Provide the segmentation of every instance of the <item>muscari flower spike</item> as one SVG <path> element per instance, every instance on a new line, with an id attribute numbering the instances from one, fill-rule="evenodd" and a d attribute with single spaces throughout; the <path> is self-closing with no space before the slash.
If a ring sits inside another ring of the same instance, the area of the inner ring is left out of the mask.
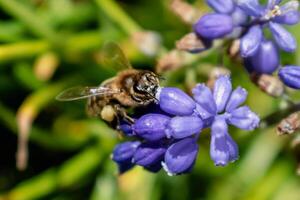
<path id="1" fill-rule="evenodd" d="M 281 25 L 292 25 L 297 24 L 300 20 L 300 13 L 298 12 L 299 2 L 296 0 L 291 0 L 285 3 L 280 0 L 268 0 L 267 5 L 261 5 L 258 0 L 206 0 L 207 4 L 216 12 L 203 15 L 193 26 L 194 31 L 200 38 L 212 41 L 212 40 L 222 38 L 229 38 L 240 39 L 240 54 L 244 59 L 247 68 L 249 72 L 255 72 L 261 74 L 271 74 L 279 68 L 280 62 L 278 47 L 284 51 L 289 52 L 295 52 L 297 45 L 295 38 Z M 264 35 L 264 29 L 269 29 L 273 36 L 273 40 L 266 39 Z"/>
<path id="2" fill-rule="evenodd" d="M 253 130 L 259 125 L 259 117 L 246 106 L 240 106 L 245 102 L 247 95 L 246 90 L 240 87 L 232 91 L 231 79 L 227 76 L 221 76 L 216 80 L 213 91 L 203 84 L 199 84 L 192 90 L 193 98 L 189 96 L 180 89 L 169 87 L 161 88 L 156 97 L 160 108 L 163 111 L 159 113 L 148 113 L 137 119 L 131 127 L 132 133 L 126 135 L 137 138 L 140 142 L 127 142 L 117 146 L 114 151 L 113 156 L 113 160 L 119 165 L 119 169 L 123 172 L 135 165 L 139 165 L 152 172 L 157 172 L 162 168 L 170 175 L 176 175 L 189 172 L 192 169 L 197 157 L 199 149 L 197 142 L 199 135 L 203 128 L 211 128 L 211 136 L 210 155 L 216 166 L 225 166 L 229 163 L 238 159 L 238 147 L 228 132 L 228 126 L 232 125 L 245 130 Z"/>
<path id="3" fill-rule="evenodd" d="M 287 52 L 294 52 L 297 46 L 295 38 L 281 25 L 293 25 L 298 23 L 300 19 L 298 9 L 300 3 L 296 0 L 292 0 L 280 6 L 281 0 L 269 0 L 266 6 L 263 6 L 259 4 L 258 0 L 237 0 L 237 6 L 241 9 L 247 14 L 252 17 L 250 24 L 251 25 L 247 33 L 241 39 L 241 43 L 240 48 L 241 52 L 241 56 L 246 57 L 253 56 L 259 48 L 259 44 L 264 40 L 263 33 L 263 28 L 269 28 L 277 45 L 283 50 Z"/>

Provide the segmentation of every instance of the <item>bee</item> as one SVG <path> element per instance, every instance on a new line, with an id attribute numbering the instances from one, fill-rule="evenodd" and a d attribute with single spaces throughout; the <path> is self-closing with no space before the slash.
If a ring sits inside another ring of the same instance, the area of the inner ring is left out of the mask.
<path id="1" fill-rule="evenodd" d="M 56 99 L 60 101 L 70 101 L 82 99 L 87 99 L 87 106 L 86 106 L 88 115 L 92 116 L 99 117 L 115 128 L 119 129 L 120 120 L 123 120 L 130 124 L 135 121 L 127 114 L 127 108 L 132 108 L 146 106 L 156 101 L 156 94 L 159 88 L 159 83 L 160 79 L 158 75 L 152 72 L 153 71 L 133 69 L 125 55 L 121 49 L 117 44 L 110 42 L 105 45 L 101 53 L 103 64 L 120 70 L 116 76 L 102 82 L 99 86 L 93 87 L 75 87 L 67 89 L 59 94 Z"/>

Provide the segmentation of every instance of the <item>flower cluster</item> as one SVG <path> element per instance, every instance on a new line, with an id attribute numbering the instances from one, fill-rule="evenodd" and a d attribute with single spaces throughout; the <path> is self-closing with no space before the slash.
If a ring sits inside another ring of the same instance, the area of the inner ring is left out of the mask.
<path id="1" fill-rule="evenodd" d="M 122 143 L 117 145 L 113 152 L 112 159 L 118 164 L 121 174 L 135 165 L 139 165 L 152 172 L 156 172 L 163 168 L 170 175 L 175 175 L 189 172 L 192 168 L 195 162 L 199 148 L 197 142 L 200 132 L 205 128 L 211 128 L 211 134 L 210 155 L 216 166 L 223 166 L 238 159 L 238 146 L 231 137 L 228 132 L 228 126 L 233 125 L 241 129 L 248 130 L 253 130 L 259 125 L 259 117 L 246 106 L 241 106 L 247 98 L 247 92 L 244 88 L 239 87 L 232 91 L 231 79 L 227 76 L 221 76 L 216 80 L 213 91 L 203 84 L 199 84 L 192 90 L 193 99 L 181 90 L 177 88 L 167 87 L 161 88 L 157 95 L 158 103 L 160 111 L 146 114 L 137 119 L 133 125 L 126 125 L 126 135 L 136 139 L 137 140 Z"/>
<path id="2" fill-rule="evenodd" d="M 268 0 L 267 5 L 261 5 L 258 0 L 208 0 L 207 3 L 216 13 L 210 13 L 203 16 L 194 24 L 194 31 L 201 39 L 210 41 L 215 39 L 232 37 L 240 40 L 240 54 L 244 61 L 246 69 L 251 73 L 254 72 L 258 74 L 271 74 L 280 68 L 280 62 L 279 49 L 288 52 L 293 52 L 297 49 L 296 39 L 281 25 L 292 25 L 297 24 L 300 20 L 300 13 L 298 12 L 299 4 L 298 0 L 291 0 L 283 4 L 280 0 Z M 279 76 L 283 83 L 290 87 L 299 89 L 299 76 L 295 76 L 295 73 L 300 71 L 297 67 L 288 67 L 280 69 Z M 273 40 L 267 38 L 264 33 L 269 30 L 271 33 Z"/>

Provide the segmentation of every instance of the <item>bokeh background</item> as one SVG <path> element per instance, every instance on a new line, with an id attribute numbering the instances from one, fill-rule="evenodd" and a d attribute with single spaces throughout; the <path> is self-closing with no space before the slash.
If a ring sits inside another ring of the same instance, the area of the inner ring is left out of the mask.
<path id="1" fill-rule="evenodd" d="M 121 141 L 115 132 L 99 119 L 88 118 L 85 113 L 85 101 L 67 102 L 55 102 L 55 96 L 61 91 L 74 85 L 97 85 L 117 72 L 102 65 L 100 61 L 101 47 L 105 41 L 114 41 L 119 44 L 135 68 L 154 70 L 157 61 L 163 53 L 174 48 L 174 42 L 192 29 L 170 11 L 169 0 L 0 0 L 0 199 L 7 200 L 46 199 L 104 199 L 152 200 L 165 199 L 210 199 L 214 200 L 235 199 L 253 199 L 257 200 L 274 199 L 300 200 L 300 179 L 296 172 L 297 166 L 297 159 L 293 145 L 299 141 L 299 134 L 277 137 L 275 126 L 281 116 L 275 113 L 285 107 L 286 102 L 281 99 L 275 99 L 260 91 L 250 80 L 248 75 L 241 65 L 224 56 L 224 66 L 231 70 L 234 87 L 240 85 L 249 91 L 248 105 L 264 119 L 267 115 L 271 124 L 252 132 L 246 132 L 231 128 L 230 132 L 240 147 L 240 159 L 226 167 L 215 167 L 209 157 L 209 131 L 204 131 L 200 138 L 200 150 L 195 167 L 190 174 L 172 177 L 168 176 L 163 170 L 155 175 L 137 167 L 120 177 L 117 173 L 117 168 L 110 158 L 110 154 L 115 144 Z M 213 51 L 204 56 L 194 55 L 192 63 L 179 69 L 164 73 L 165 81 L 161 84 L 179 87 L 187 91 L 197 82 L 205 82 L 212 67 L 219 65 L 219 53 Z M 145 55 L 132 40 L 133 34 L 145 30 L 154 31 L 160 35 L 162 51 L 157 55 Z M 18 134 L 22 135 L 18 166 L 25 167 L 24 146 L 26 142 L 26 134 L 29 134 L 27 168 L 19 171 L 16 166 L 16 155 L 18 147 Z M 300 64 L 300 50 L 293 54 L 282 54 L 282 64 Z M 209 11 L 203 0 L 188 1 L 203 12 Z M 290 28 L 300 44 L 300 25 Z M 290 91 L 293 100 L 300 99 L 300 92 Z"/>

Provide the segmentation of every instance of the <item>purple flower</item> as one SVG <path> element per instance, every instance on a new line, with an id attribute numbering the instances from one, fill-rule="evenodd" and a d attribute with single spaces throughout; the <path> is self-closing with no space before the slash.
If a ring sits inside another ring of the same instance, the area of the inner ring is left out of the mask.
<path id="1" fill-rule="evenodd" d="M 195 33 L 199 36 L 206 39 L 212 39 L 221 38 L 228 34 L 232 32 L 234 27 L 233 21 L 231 17 L 225 14 L 219 14 L 216 13 L 212 14 L 207 14 L 203 16 L 195 23 L 193 28 L 194 28 Z"/>
<path id="2" fill-rule="evenodd" d="M 242 58 L 243 57 L 248 57 L 254 55 L 258 49 L 263 36 L 262 30 L 259 25 L 255 25 L 254 27 L 253 25 L 241 40 L 240 49 Z"/>
<path id="3" fill-rule="evenodd" d="M 180 115 L 178 116 L 190 115 L 192 114 L 196 106 L 196 105 L 192 98 L 188 96 L 188 95 L 178 88 L 164 87 L 158 92 L 156 98 L 158 99 L 160 107 L 163 111 L 172 115 Z"/>
<path id="4" fill-rule="evenodd" d="M 207 128 L 211 127 L 211 136 L 210 155 L 216 166 L 225 166 L 229 163 L 238 159 L 238 146 L 231 137 L 228 132 L 228 126 L 232 125 L 245 130 L 252 130 L 258 126 L 259 122 L 259 117 L 246 106 L 241 106 L 245 101 L 247 96 L 247 92 L 244 88 L 239 87 L 232 91 L 231 81 L 229 76 L 220 76 L 215 82 L 213 91 L 203 84 L 199 84 L 192 90 L 193 98 L 190 97 L 180 89 L 174 88 L 161 88 L 157 97 L 159 106 L 166 113 L 158 114 L 146 114 L 137 119 L 134 124 L 126 128 L 132 131 L 131 137 L 136 135 L 142 142 L 136 143 L 128 142 L 117 146 L 114 151 L 113 156 L 113 160 L 119 165 L 120 171 L 124 171 L 135 165 L 139 165 L 152 172 L 158 172 L 162 167 L 170 175 L 176 175 L 189 172 L 193 167 L 198 153 L 199 147 L 197 143 L 199 135 L 203 128 Z"/>
<path id="5" fill-rule="evenodd" d="M 248 32 L 241 38 L 241 45 L 240 47 L 242 56 L 245 57 L 252 56 L 258 49 L 257 45 L 264 39 L 261 36 L 262 31 L 258 29 L 261 29 L 267 27 L 269 28 L 277 45 L 283 50 L 289 52 L 294 52 L 297 46 L 295 38 L 280 24 L 285 24 L 290 25 L 295 24 L 299 22 L 299 11 L 298 13 L 299 1 L 293 0 L 279 7 L 281 1 L 275 0 L 269 0 L 267 6 L 263 6 L 259 4 L 258 0 L 238 0 L 237 5 L 241 9 L 247 14 L 252 17 L 252 21 L 248 24 L 253 24 L 253 26 L 249 28 Z"/>
<path id="6" fill-rule="evenodd" d="M 222 117 L 216 117 L 216 118 L 212 125 L 211 130 L 211 135 L 210 154 L 211 158 L 214 162 L 216 166 L 226 166 L 228 162 L 233 162 L 238 159 L 238 147 L 237 145 L 228 133 L 228 126 L 225 119 Z"/>
<path id="7" fill-rule="evenodd" d="M 186 116 L 182 117 L 180 116 L 176 116 L 178 117 L 173 117 L 168 124 L 168 128 L 167 128 L 166 132 L 169 137 L 172 137 L 178 139 L 187 137 L 200 132 L 202 129 L 203 125 L 202 121 L 199 117 L 195 116 Z"/>
<path id="8" fill-rule="evenodd" d="M 167 147 L 168 146 L 164 145 L 160 142 L 147 142 L 142 144 L 136 149 L 136 150 L 132 160 L 135 164 L 146 167 L 157 166 L 158 164 L 161 168 L 161 163 L 164 157 Z"/>
<path id="9" fill-rule="evenodd" d="M 116 145 L 111 156 L 113 161 L 114 161 L 118 164 L 119 172 L 120 174 L 125 172 L 133 167 L 135 165 L 132 163 L 132 159 L 138 147 L 141 143 L 139 141 L 135 141 L 133 142 L 126 142 Z"/>
<path id="10" fill-rule="evenodd" d="M 286 66 L 282 68 L 281 67 L 278 74 L 283 83 L 289 87 L 296 89 L 300 89 L 300 67 L 298 66 Z"/>
<path id="11" fill-rule="evenodd" d="M 165 130 L 169 121 L 170 121 L 170 117 L 160 114 L 147 114 L 136 120 L 132 127 L 134 134 L 149 141 L 154 141 L 159 140 L 165 137 L 166 137 Z"/>
<path id="12" fill-rule="evenodd" d="M 280 65 L 279 53 L 275 45 L 272 41 L 268 40 L 265 40 L 260 42 L 258 48 L 255 53 L 251 56 L 247 58 L 245 58 L 249 60 L 248 66 L 246 66 L 250 72 L 255 71 L 256 73 L 263 74 L 271 74 L 275 71 L 277 70 Z"/>
<path id="13" fill-rule="evenodd" d="M 185 138 L 171 145 L 166 152 L 165 156 L 164 161 L 162 164 L 165 170 L 170 175 L 175 175 L 187 172 L 192 168 L 195 162 L 198 152 L 199 147 L 197 143 L 196 138 Z"/>
<path id="14" fill-rule="evenodd" d="M 212 131 L 211 140 L 211 157 L 215 164 L 216 165 L 226 166 L 228 162 L 236 160 L 238 156 L 238 150 L 237 146 L 228 133 L 228 124 L 233 125 L 241 129 L 248 130 L 252 130 L 258 126 L 259 122 L 259 117 L 246 106 L 239 107 L 246 100 L 247 94 L 246 90 L 240 87 L 232 91 L 232 87 L 230 79 L 228 76 L 221 76 L 216 80 L 213 92 L 209 88 L 202 84 L 197 85 L 193 90 L 194 97 L 198 105 L 196 111 L 200 117 L 204 120 L 208 117 L 210 120 L 207 126 L 211 126 Z"/>

